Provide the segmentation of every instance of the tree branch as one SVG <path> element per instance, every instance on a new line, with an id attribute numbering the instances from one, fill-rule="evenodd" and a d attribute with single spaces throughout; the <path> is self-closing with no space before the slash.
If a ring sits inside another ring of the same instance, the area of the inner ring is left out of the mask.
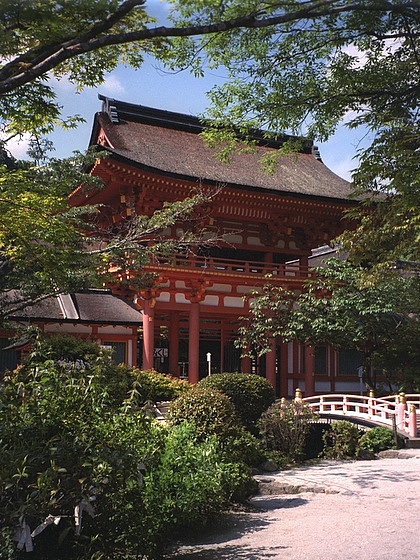
<path id="1" fill-rule="evenodd" d="M 59 43 L 31 50 L 5 65 L 0 71 L 0 95 L 6 94 L 42 76 L 65 61 L 81 55 L 107 47 L 162 38 L 201 36 L 230 31 L 236 29 L 254 29 L 271 27 L 295 21 L 310 20 L 329 15 L 335 15 L 353 12 L 382 12 L 405 13 L 416 18 L 417 2 L 406 2 L 403 7 L 386 0 L 377 0 L 373 3 L 358 2 L 339 4 L 336 0 L 323 0 L 307 3 L 304 7 L 293 12 L 287 12 L 271 17 L 264 17 L 266 12 L 256 12 L 249 15 L 209 24 L 180 27 L 165 27 L 145 28 L 135 31 L 98 36 L 112 28 L 117 23 L 122 21 L 134 8 L 144 4 L 144 0 L 127 0 L 103 21 L 95 25 L 88 31 L 69 40 L 65 39 Z"/>

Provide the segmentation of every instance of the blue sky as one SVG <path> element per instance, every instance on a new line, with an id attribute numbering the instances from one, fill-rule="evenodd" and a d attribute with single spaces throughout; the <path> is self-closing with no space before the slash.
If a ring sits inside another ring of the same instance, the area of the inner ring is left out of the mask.
<path id="1" fill-rule="evenodd" d="M 223 82 L 224 76 L 216 71 L 210 72 L 203 78 L 195 78 L 187 71 L 176 73 L 165 72 L 152 58 L 146 58 L 144 65 L 138 71 L 131 68 L 120 67 L 106 77 L 104 84 L 97 88 L 89 88 L 77 93 L 75 86 L 65 79 L 52 81 L 64 116 L 79 114 L 85 119 L 85 123 L 80 125 L 76 130 L 67 131 L 57 130 L 51 137 L 57 150 L 52 155 L 60 158 L 70 156 L 74 150 L 84 151 L 88 147 L 94 114 L 101 109 L 101 103 L 98 98 L 98 94 L 137 104 L 194 115 L 203 114 L 208 103 L 206 94 L 215 84 Z M 350 170 L 357 166 L 353 159 L 360 142 L 366 142 L 361 131 L 350 131 L 342 125 L 328 142 L 317 144 L 320 149 L 322 160 L 328 167 L 343 178 L 350 179 Z M 168 4 L 159 0 L 149 0 L 147 4 L 160 20 L 165 17 Z M 8 146 L 16 157 L 24 157 L 25 149 L 25 141 L 18 145 Z"/>

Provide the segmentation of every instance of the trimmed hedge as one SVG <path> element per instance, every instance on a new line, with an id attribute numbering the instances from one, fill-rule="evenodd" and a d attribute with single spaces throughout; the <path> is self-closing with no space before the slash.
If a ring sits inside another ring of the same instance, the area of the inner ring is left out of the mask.
<path id="1" fill-rule="evenodd" d="M 194 423 L 196 427 L 197 434 L 200 438 L 204 439 L 210 435 L 216 435 L 219 439 L 223 440 L 235 432 L 239 423 L 233 404 L 229 398 L 220 391 L 206 387 L 202 387 L 197 385 L 189 392 L 181 396 L 170 404 L 168 415 L 168 419 L 172 424 L 176 425 L 186 421 Z"/>
<path id="2" fill-rule="evenodd" d="M 135 378 L 133 385 L 132 397 L 134 401 L 138 401 L 139 405 L 150 401 L 154 403 L 161 401 L 170 401 L 185 393 L 189 392 L 192 387 L 188 382 L 165 374 L 159 373 L 154 370 L 133 370 Z"/>
<path id="3" fill-rule="evenodd" d="M 205 387 L 219 390 L 230 398 L 234 406 L 239 419 L 246 428 L 254 431 L 256 422 L 275 400 L 275 393 L 271 384 L 264 378 L 254 374 L 238 373 L 221 373 L 219 374 L 213 374 L 201 380 L 198 384 L 199 387 Z"/>
<path id="4" fill-rule="evenodd" d="M 194 424 L 199 441 L 205 440 L 209 437 L 216 436 L 225 457 L 230 460 L 243 462 L 250 466 L 256 466 L 265 459 L 258 441 L 241 423 L 237 415 L 233 404 L 228 396 L 217 390 L 197 385 L 188 393 L 182 395 L 171 403 L 167 418 L 171 424 L 176 425 L 186 422 Z"/>

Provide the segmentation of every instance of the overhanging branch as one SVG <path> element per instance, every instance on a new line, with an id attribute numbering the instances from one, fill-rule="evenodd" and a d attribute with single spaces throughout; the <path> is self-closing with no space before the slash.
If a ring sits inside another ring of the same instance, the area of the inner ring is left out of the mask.
<path id="1" fill-rule="evenodd" d="M 42 76 L 60 64 L 75 57 L 107 47 L 162 38 L 186 37 L 207 35 L 230 31 L 234 29 L 254 29 L 272 27 L 295 21 L 311 20 L 328 15 L 335 15 L 353 12 L 382 12 L 405 13 L 414 17 L 418 6 L 417 2 L 406 2 L 403 7 L 385 0 L 378 0 L 372 3 L 358 2 L 348 3 L 335 0 L 323 0 L 302 4 L 302 8 L 292 12 L 283 12 L 277 16 L 267 17 L 264 11 L 255 12 L 245 16 L 209 24 L 180 27 L 167 27 L 143 28 L 132 32 L 102 34 L 111 29 L 115 24 L 120 22 L 136 7 L 142 5 L 144 1 L 128 0 L 120 5 L 118 9 L 102 22 L 95 25 L 88 31 L 76 37 L 51 45 L 47 45 L 43 48 L 34 48 L 6 64 L 0 71 L 0 95 L 6 94 Z M 282 2 L 277 7 L 282 8 Z"/>

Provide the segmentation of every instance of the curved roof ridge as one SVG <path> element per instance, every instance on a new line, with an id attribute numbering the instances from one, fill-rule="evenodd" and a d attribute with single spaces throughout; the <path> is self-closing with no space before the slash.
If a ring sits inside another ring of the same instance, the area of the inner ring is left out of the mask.
<path id="1" fill-rule="evenodd" d="M 212 184 L 225 184 L 233 187 L 267 191 L 306 197 L 345 201 L 349 204 L 352 193 L 351 184 L 331 171 L 322 161 L 316 148 L 306 149 L 286 156 L 278 152 L 282 142 L 272 143 L 268 138 L 261 142 L 257 142 L 252 151 L 237 151 L 233 153 L 229 163 L 222 162 L 217 156 L 217 150 L 209 148 L 200 134 L 204 126 L 198 117 L 124 102 L 102 96 L 98 96 L 103 102 L 103 111 L 96 114 L 90 144 L 97 144 L 104 147 L 117 158 L 123 158 L 127 163 L 171 177 L 176 177 L 190 181 L 194 179 Z M 266 171 L 261 166 L 262 158 L 273 155 L 278 157 L 276 168 L 271 174 Z"/>

